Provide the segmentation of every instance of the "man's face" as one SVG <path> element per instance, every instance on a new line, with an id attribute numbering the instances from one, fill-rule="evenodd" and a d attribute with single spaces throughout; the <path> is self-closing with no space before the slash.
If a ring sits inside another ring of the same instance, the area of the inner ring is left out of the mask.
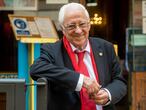
<path id="1" fill-rule="evenodd" d="M 75 47 L 79 49 L 83 49 L 85 46 L 87 42 L 88 36 L 89 36 L 90 24 L 89 19 L 86 18 L 88 17 L 86 17 L 84 12 L 80 10 L 77 10 L 73 11 L 66 11 L 64 19 L 64 22 L 62 28 L 63 26 L 63 34 L 66 36 L 70 43 L 72 43 Z"/>

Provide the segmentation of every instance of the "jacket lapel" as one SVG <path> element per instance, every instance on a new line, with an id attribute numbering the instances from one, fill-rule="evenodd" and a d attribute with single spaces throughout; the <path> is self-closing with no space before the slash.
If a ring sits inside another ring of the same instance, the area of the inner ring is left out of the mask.
<path id="1" fill-rule="evenodd" d="M 63 56 L 64 66 L 70 69 L 74 70 L 73 66 L 70 59 L 68 54 L 63 44 L 62 53 L 63 51 Z M 74 94 L 74 95 L 78 97 L 79 100 L 80 98 L 80 93 L 75 91 Z"/>
<path id="2" fill-rule="evenodd" d="M 63 56 L 64 66 L 70 69 L 74 70 L 73 67 L 72 62 L 71 64 L 71 60 L 63 44 L 62 53 L 63 51 Z"/>
<path id="3" fill-rule="evenodd" d="M 103 85 L 104 79 L 104 72 L 106 72 L 105 64 L 104 57 L 104 52 L 100 45 L 98 44 L 101 43 L 96 41 L 98 40 L 90 40 L 91 47 L 93 52 L 94 58 L 96 64 L 97 72 L 98 70 L 99 82 L 102 86 Z"/>

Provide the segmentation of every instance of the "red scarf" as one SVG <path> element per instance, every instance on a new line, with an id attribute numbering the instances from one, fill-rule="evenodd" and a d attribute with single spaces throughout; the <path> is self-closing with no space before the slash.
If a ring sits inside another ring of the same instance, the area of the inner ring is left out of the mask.
<path id="1" fill-rule="evenodd" d="M 69 42 L 65 36 L 63 38 L 63 42 L 65 49 L 66 49 L 69 56 L 73 65 L 74 70 L 77 72 L 79 72 L 79 69 L 77 61 L 74 59 L 76 59 L 75 54 L 72 49 Z M 90 45 L 90 54 L 93 67 L 96 78 L 97 82 L 98 80 L 98 73 L 94 59 L 93 53 Z M 81 109 L 81 110 L 90 110 L 92 109 L 87 107 L 87 109 L 86 108 L 85 106 L 91 105 L 89 104 L 86 105 L 82 104 Z M 83 91 L 81 88 L 80 94 L 81 100 L 81 104 L 82 102 L 81 92 Z M 96 110 L 96 103 L 94 109 L 91 110 Z M 92 103 L 94 103 L 93 100 Z"/>

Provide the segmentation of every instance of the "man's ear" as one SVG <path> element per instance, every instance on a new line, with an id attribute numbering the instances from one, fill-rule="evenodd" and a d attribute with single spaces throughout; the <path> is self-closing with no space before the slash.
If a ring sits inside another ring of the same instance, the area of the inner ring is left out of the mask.
<path id="1" fill-rule="evenodd" d="M 64 31 L 64 27 L 61 25 L 59 26 L 62 32 Z"/>
<path id="2" fill-rule="evenodd" d="M 64 30 L 62 26 L 60 24 L 59 29 L 60 30 L 61 30 L 64 35 Z"/>
<path id="3" fill-rule="evenodd" d="M 64 26 L 60 26 L 60 28 L 64 35 L 65 35 L 66 32 L 65 31 L 63 27 Z"/>

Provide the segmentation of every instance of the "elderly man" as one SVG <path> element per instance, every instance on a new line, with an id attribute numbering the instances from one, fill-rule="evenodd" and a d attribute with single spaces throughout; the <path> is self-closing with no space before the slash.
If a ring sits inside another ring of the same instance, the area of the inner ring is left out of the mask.
<path id="1" fill-rule="evenodd" d="M 89 38 L 90 25 L 90 21 L 89 14 L 83 5 L 76 3 L 70 3 L 61 7 L 59 14 L 59 22 L 62 29 L 63 34 L 63 38 L 55 43 L 49 44 L 44 44 L 41 48 L 41 54 L 39 58 L 33 64 L 30 69 L 30 74 L 33 79 L 36 80 L 39 78 L 44 77 L 48 80 L 49 84 L 48 109 L 49 110 L 114 110 L 114 104 L 121 100 L 123 96 L 125 96 L 127 90 L 126 87 L 125 81 L 122 76 L 120 66 L 114 51 L 113 45 L 107 41 L 97 38 Z"/>

